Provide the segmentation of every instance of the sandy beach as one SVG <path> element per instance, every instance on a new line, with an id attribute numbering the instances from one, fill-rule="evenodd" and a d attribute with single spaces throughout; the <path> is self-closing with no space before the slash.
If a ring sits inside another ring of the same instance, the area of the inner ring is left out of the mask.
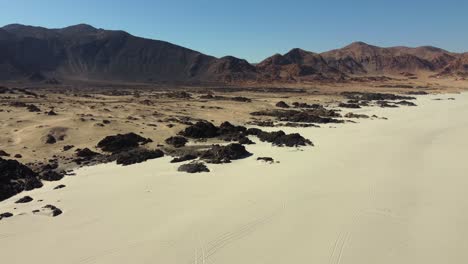
<path id="1" fill-rule="evenodd" d="M 177 172 L 177 165 L 169 163 L 170 156 L 126 167 L 109 164 L 80 168 L 74 176 L 66 177 L 58 183 L 45 182 L 45 187 L 17 195 L 0 204 L 0 212 L 10 211 L 16 216 L 0 221 L 0 256 L 4 263 L 101 263 L 198 263 L 328 263 L 332 264 L 399 263 L 463 263 L 468 260 L 468 202 L 466 198 L 468 142 L 468 93 L 420 96 L 416 102 L 419 107 L 383 108 L 365 108 L 352 112 L 378 115 L 389 119 L 359 120 L 355 123 L 325 125 L 321 128 L 285 128 L 285 132 L 299 132 L 314 143 L 315 147 L 293 148 L 278 148 L 262 142 L 246 147 L 254 156 L 223 165 L 209 164 L 210 173 L 192 174 Z M 30 212 L 52 202 L 63 210 L 63 215 L 55 218 Z M 15 205 L 16 200 L 25 195 L 33 196 L 34 202 Z M 260 156 L 272 157 L 280 163 L 269 164 L 257 161 Z M 58 184 L 66 184 L 66 189 L 52 190 Z"/>

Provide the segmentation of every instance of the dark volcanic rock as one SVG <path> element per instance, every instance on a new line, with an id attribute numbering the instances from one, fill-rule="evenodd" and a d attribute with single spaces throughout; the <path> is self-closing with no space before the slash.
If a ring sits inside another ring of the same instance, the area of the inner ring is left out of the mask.
<path id="1" fill-rule="evenodd" d="M 320 109 L 314 109 L 301 111 L 293 110 L 269 110 L 253 112 L 252 111 L 251 115 L 256 116 L 265 116 L 276 117 L 280 121 L 292 122 L 313 123 L 341 123 L 344 121 L 332 118 L 333 117 L 339 117 L 339 114 L 332 110 L 328 110 L 319 108 Z"/>
<path id="2" fill-rule="evenodd" d="M 53 135 L 48 134 L 47 136 L 46 134 L 45 143 L 48 144 L 55 144 L 57 141 Z"/>
<path id="3" fill-rule="evenodd" d="M 8 212 L 4 212 L 6 213 L 1 213 L 0 216 L 0 220 L 3 218 L 8 218 L 13 216 L 13 214 Z"/>
<path id="4" fill-rule="evenodd" d="M 297 102 L 293 102 L 292 105 L 296 108 L 301 108 L 312 109 L 325 108 L 322 105 L 318 104 L 310 104 Z"/>
<path id="5" fill-rule="evenodd" d="M 47 171 L 46 171 L 40 174 L 40 178 L 45 181 L 57 181 L 61 180 L 64 176 L 64 175 L 65 174 L 61 173 L 51 170 Z"/>
<path id="6" fill-rule="evenodd" d="M 297 133 L 287 134 L 282 131 L 270 132 L 260 131 L 255 131 L 257 137 L 262 141 L 264 141 L 272 143 L 273 145 L 280 146 L 294 147 L 301 146 L 313 145 L 311 141 L 307 139 L 306 139 L 299 134 Z"/>
<path id="7" fill-rule="evenodd" d="M 387 100 L 412 100 L 416 99 L 416 98 L 408 96 L 404 96 L 392 94 L 378 93 L 357 92 L 342 92 L 341 95 L 342 95 L 349 99 L 356 100 L 376 101 Z"/>
<path id="8" fill-rule="evenodd" d="M 63 213 L 62 210 L 61 210 L 55 206 L 50 204 L 45 206 L 44 205 L 43 209 L 49 209 L 51 211 L 52 217 L 55 217 L 62 214 Z"/>
<path id="9" fill-rule="evenodd" d="M 63 147 L 63 151 L 67 151 L 75 147 L 72 145 L 66 145 Z"/>
<path id="10" fill-rule="evenodd" d="M 175 148 L 179 148 L 185 146 L 188 141 L 185 137 L 179 136 L 172 136 L 174 137 L 170 137 L 165 140 L 166 143 L 175 147 Z"/>
<path id="11" fill-rule="evenodd" d="M 25 190 L 30 190 L 42 187 L 42 184 L 38 177 L 38 175 L 28 167 L 22 164 L 15 160 L 5 160 L 0 157 L 0 201 L 4 200 Z"/>
<path id="12" fill-rule="evenodd" d="M 22 158 L 22 155 L 20 154 L 16 154 L 15 153 L 14 158 Z"/>
<path id="13" fill-rule="evenodd" d="M 180 157 L 173 158 L 170 162 L 173 163 L 177 163 L 186 161 L 196 159 L 197 157 L 197 156 L 190 154 L 186 154 Z"/>
<path id="14" fill-rule="evenodd" d="M 101 140 L 96 146 L 106 152 L 114 152 L 112 153 L 123 151 L 134 148 L 147 143 L 152 142 L 152 140 L 145 138 L 134 133 L 130 133 L 126 134 L 119 134 L 111 136 L 108 136 Z"/>
<path id="15" fill-rule="evenodd" d="M 358 104 L 354 103 L 341 103 L 337 106 L 339 107 L 346 108 L 353 108 L 355 109 L 360 108 L 362 107 Z"/>
<path id="16" fill-rule="evenodd" d="M 282 108 L 290 108 L 290 106 L 286 103 L 284 101 L 280 101 L 274 106 Z"/>
<path id="17" fill-rule="evenodd" d="M 404 101 L 395 102 L 395 104 L 409 106 L 418 106 L 414 103 L 409 101 L 403 100 Z"/>
<path id="18" fill-rule="evenodd" d="M 29 112 L 41 112 L 40 108 L 39 108 L 36 106 L 32 104 L 28 105 L 25 107 L 27 108 Z"/>
<path id="19" fill-rule="evenodd" d="M 209 172 L 209 170 L 205 164 L 201 162 L 191 162 L 193 163 L 184 164 L 180 166 L 179 165 L 178 171 L 190 173 L 196 173 L 205 172 Z"/>
<path id="20" fill-rule="evenodd" d="M 34 201 L 32 200 L 34 199 L 29 196 L 25 196 L 21 198 L 14 203 L 28 203 L 32 201 Z"/>
<path id="21" fill-rule="evenodd" d="M 386 101 L 377 101 L 377 103 L 376 101 L 377 105 L 383 108 L 397 108 L 398 106 L 394 104 L 390 104 Z"/>
<path id="22" fill-rule="evenodd" d="M 54 190 L 61 189 L 66 187 L 67 186 L 62 184 L 57 186 L 54 188 Z"/>
<path id="23" fill-rule="evenodd" d="M 76 156 L 82 158 L 92 158 L 100 154 L 98 153 L 93 151 L 88 148 L 83 148 L 85 149 L 77 149 L 76 152 Z"/>
<path id="24" fill-rule="evenodd" d="M 263 161 L 269 163 L 274 163 L 274 159 L 270 157 L 258 157 L 257 160 L 259 161 Z"/>
<path id="25" fill-rule="evenodd" d="M 58 114 L 52 110 L 51 109 L 48 113 L 47 111 L 47 115 L 51 116 L 55 116 Z"/>
<path id="26" fill-rule="evenodd" d="M 222 163 L 228 163 L 232 161 L 230 160 L 235 160 L 245 158 L 251 155 L 251 153 L 247 151 L 243 145 L 237 143 L 233 143 L 226 146 L 214 145 L 209 149 L 201 153 L 200 158 L 205 160 L 209 163 L 213 163 L 217 164 Z"/>
<path id="27" fill-rule="evenodd" d="M 186 127 L 182 132 L 181 130 L 180 135 L 185 136 L 191 138 L 198 138 L 196 139 L 205 138 L 213 138 L 219 135 L 218 132 L 218 128 L 214 125 L 211 123 L 207 121 L 199 121 L 193 125 Z"/>
<path id="28" fill-rule="evenodd" d="M 0 157 L 8 157 L 11 155 L 6 152 L 2 150 L 0 150 Z"/>
<path id="29" fill-rule="evenodd" d="M 247 137 L 243 137 L 238 140 L 239 144 L 246 145 L 256 144 L 254 143 L 256 142 L 254 142 Z"/>
<path id="30" fill-rule="evenodd" d="M 357 114 L 350 112 L 351 113 L 347 113 L 344 117 L 349 118 L 369 118 L 369 116 L 364 114 Z"/>
<path id="31" fill-rule="evenodd" d="M 141 163 L 148 160 L 153 159 L 159 158 L 164 156 L 164 154 L 161 150 L 155 149 L 157 150 L 138 149 L 135 149 L 117 154 L 117 157 L 116 161 L 118 165 L 119 164 L 125 166 L 134 164 Z"/>

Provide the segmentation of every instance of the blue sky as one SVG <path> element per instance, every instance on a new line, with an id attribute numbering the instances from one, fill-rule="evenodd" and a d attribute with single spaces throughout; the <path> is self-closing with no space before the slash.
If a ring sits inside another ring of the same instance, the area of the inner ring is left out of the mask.
<path id="1" fill-rule="evenodd" d="M 276 53 L 284 53 L 295 47 L 318 52 L 340 47 L 359 40 L 372 44 L 383 46 L 403 45 L 408 46 L 431 45 L 458 52 L 468 51 L 468 0 L 423 1 L 417 0 L 332 0 L 326 1 L 288 0 L 284 1 L 270 0 L 239 0 L 233 1 L 211 0 L 154 0 L 93 0 L 0 0 L 0 25 L 15 23 L 52 27 L 61 27 L 81 23 L 86 23 L 100 28 L 124 30 L 134 35 L 167 41 L 218 57 L 231 55 L 256 62 Z"/>

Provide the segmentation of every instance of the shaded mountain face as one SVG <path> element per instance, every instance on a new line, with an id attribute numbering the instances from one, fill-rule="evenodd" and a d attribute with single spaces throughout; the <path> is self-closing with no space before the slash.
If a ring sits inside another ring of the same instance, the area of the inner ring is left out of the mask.
<path id="1" fill-rule="evenodd" d="M 251 67 L 246 67 L 246 61 L 232 57 L 219 59 L 163 41 L 152 40 L 136 37 L 122 31 L 114 31 L 99 29 L 84 24 L 58 29 L 50 29 L 14 24 L 0 28 L 0 78 L 7 79 L 41 75 L 57 78 L 72 79 L 97 80 L 179 82 L 202 81 L 224 81 L 229 80 L 232 72 L 234 80 L 237 76 L 250 76 L 255 69 Z"/>
<path id="2" fill-rule="evenodd" d="M 342 72 L 328 64 L 321 55 L 296 48 L 283 55 L 277 54 L 264 60 L 256 66 L 258 72 L 263 80 L 284 81 L 302 81 L 325 80 L 339 80 L 344 78 L 345 76 Z"/>
<path id="3" fill-rule="evenodd" d="M 440 74 L 440 75 L 445 76 L 456 76 L 466 78 L 468 78 L 468 53 L 463 53 L 445 67 Z"/>
<path id="4" fill-rule="evenodd" d="M 136 37 L 125 32 L 99 29 L 83 24 L 57 29 L 11 24 L 0 29 L 0 80 L 22 79 L 39 82 L 51 79 L 99 80 L 135 82 L 184 82 L 188 83 L 219 82 L 247 82 L 292 81 L 296 82 L 311 81 L 341 81 L 356 75 L 391 74 L 428 72 L 446 76 L 466 76 L 467 55 L 452 53 L 438 48 L 427 46 L 414 48 L 404 47 L 383 48 L 360 42 L 356 42 L 343 48 L 318 54 L 300 49 L 294 49 L 283 55 L 277 54 L 270 57 L 255 66 L 244 60 L 230 56 L 217 58 L 166 42 Z"/>
<path id="5" fill-rule="evenodd" d="M 321 54 L 329 64 L 337 68 L 346 73 L 358 74 L 367 73 L 389 73 L 410 72 L 415 73 L 423 71 L 436 71 L 442 69 L 455 59 L 457 55 L 441 49 L 427 46 L 414 48 L 404 47 L 399 47 L 383 48 L 366 44 L 362 42 L 356 42 L 343 48 L 325 52 Z"/>

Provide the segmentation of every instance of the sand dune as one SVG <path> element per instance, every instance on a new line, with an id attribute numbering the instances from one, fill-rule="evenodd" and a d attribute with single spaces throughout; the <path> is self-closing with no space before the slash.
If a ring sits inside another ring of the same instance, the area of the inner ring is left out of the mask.
<path id="1" fill-rule="evenodd" d="M 326 263 L 335 264 L 360 263 L 463 263 L 468 260 L 468 201 L 466 197 L 467 176 L 468 94 L 427 96 L 418 99 L 418 107 L 391 109 L 371 108 L 359 110 L 389 118 L 385 120 L 361 120 L 356 124 L 344 124 L 331 128 L 285 129 L 289 132 L 297 131 L 314 142 L 315 147 L 296 149 L 278 148 L 262 143 L 248 147 L 256 155 L 227 165 L 209 165 L 212 172 L 193 175 L 176 172 L 176 165 L 168 163 L 169 157 L 127 167 L 108 164 L 79 169 L 76 177 L 67 177 L 59 183 L 68 185 L 64 189 L 52 190 L 58 183 L 48 184 L 43 188 L 21 194 L 0 204 L 0 212 L 11 211 L 17 215 L 0 221 L 0 252 L 4 263 L 251 263 Z M 65 212 L 56 218 L 30 213 L 46 204 L 54 204 Z M 20 205 L 14 203 L 19 197 L 30 195 L 36 201 Z M 260 156 L 270 156 L 281 163 L 268 164 L 255 160 Z M 454 97 L 454 101 L 432 99 Z"/>

